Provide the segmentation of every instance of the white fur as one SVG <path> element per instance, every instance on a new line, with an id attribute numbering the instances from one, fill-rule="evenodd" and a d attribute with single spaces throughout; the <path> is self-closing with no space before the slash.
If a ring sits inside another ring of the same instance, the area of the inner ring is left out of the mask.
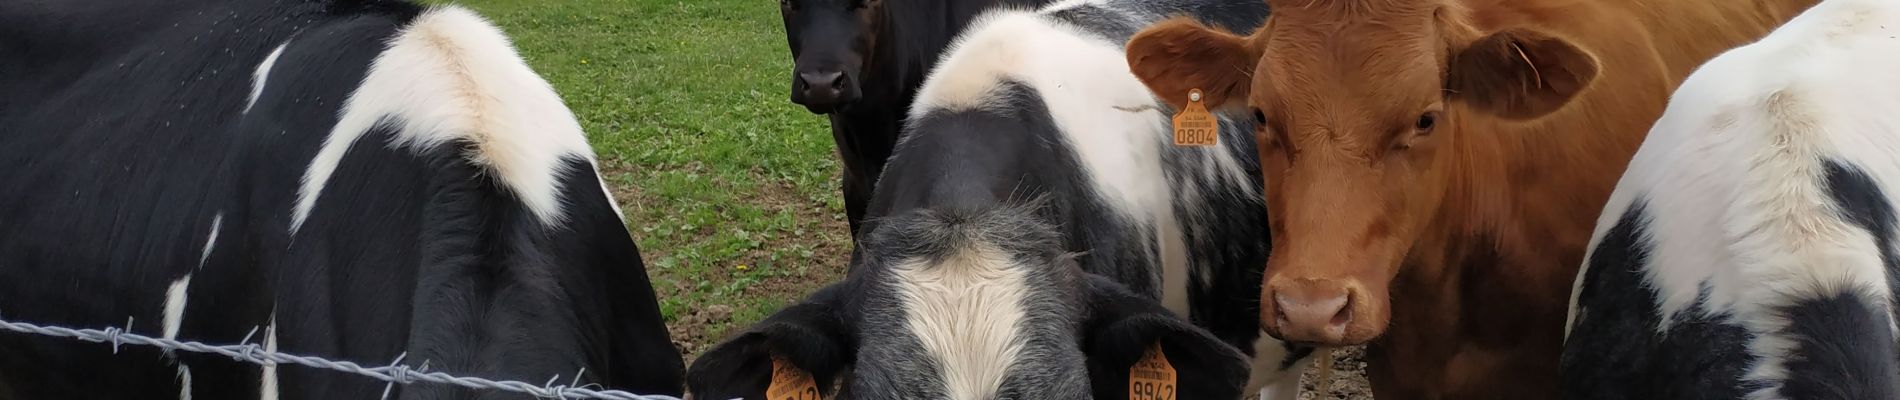
<path id="1" fill-rule="evenodd" d="M 165 339 L 176 339 L 181 326 L 187 300 L 191 275 L 187 274 L 168 286 L 166 297 L 163 308 L 161 337 Z M 179 398 L 183 400 L 188 400 L 192 399 L 191 375 L 189 367 L 180 361 L 168 350 L 165 356 L 176 365 L 178 379 L 181 384 Z"/>
<path id="2" fill-rule="evenodd" d="M 1756 334 L 1749 351 L 1761 359 L 1746 378 L 1773 381 L 1785 377 L 1784 357 L 1795 343 L 1780 334 L 1788 322 L 1774 310 L 1800 300 L 1840 293 L 1859 293 L 1882 305 L 1890 305 L 1885 276 L 1872 235 L 1851 222 L 1841 219 L 1825 186 L 1823 160 L 1832 160 L 1863 169 L 1890 196 L 1900 185 L 1900 112 L 1900 73 L 1900 3 L 1871 0 L 1828 0 L 1795 18 L 1759 42 L 1731 50 L 1707 62 L 1683 83 L 1632 162 L 1598 221 L 1591 249 L 1638 199 L 1647 202 L 1650 257 L 1645 277 L 1659 294 L 1658 307 L 1666 321 L 1693 305 L 1704 282 L 1711 289 L 1705 306 L 1711 314 L 1729 313 L 1731 320 Z M 1750 399 L 1782 399 L 1773 385 L 1750 395 Z M 1573 290 L 1571 322 L 1582 312 Z"/>
<path id="3" fill-rule="evenodd" d="M 1128 221 L 1149 231 L 1156 241 L 1161 271 L 1150 271 L 1161 285 L 1162 304 L 1178 315 L 1188 315 L 1189 268 L 1225 267 L 1191 265 L 1185 233 L 1192 228 L 1172 207 L 1177 202 L 1200 202 L 1198 189 L 1212 190 L 1210 185 L 1229 185 L 1256 194 L 1258 182 L 1248 177 L 1239 160 L 1223 148 L 1188 149 L 1212 160 L 1205 171 L 1196 171 L 1202 181 L 1185 182 L 1191 190 L 1171 190 L 1162 158 L 1172 144 L 1170 118 L 1157 107 L 1157 98 L 1129 69 L 1121 43 L 1112 42 L 1068 24 L 1038 14 L 1084 5 L 1108 6 L 1101 0 L 1066 0 L 1034 12 L 1014 9 L 997 9 L 977 18 L 945 52 L 942 60 L 927 79 L 910 111 L 913 119 L 935 112 L 979 110 L 1000 106 L 993 93 L 1003 81 L 1021 82 L 1037 91 L 1068 144 L 1075 151 L 1096 193 Z M 1280 382 L 1277 368 L 1255 371 L 1254 382 Z M 1296 385 L 1300 370 L 1296 368 L 1289 373 Z"/>
<path id="4" fill-rule="evenodd" d="M 278 400 L 279 394 L 277 368 L 275 364 L 264 364 L 262 368 L 260 383 L 260 400 Z M 273 308 L 265 333 L 264 346 L 267 352 L 276 352 L 278 348 L 276 336 L 275 309 Z"/>
<path id="5" fill-rule="evenodd" d="M 182 365 L 178 365 L 178 377 L 180 384 L 180 389 L 179 400 L 192 400 L 192 377 L 189 367 Z"/>
<path id="6" fill-rule="evenodd" d="M 1273 373 L 1280 370 L 1281 365 L 1290 354 L 1281 341 L 1273 338 L 1263 331 L 1254 343 L 1254 355 L 1251 368 L 1252 373 L 1243 393 L 1258 393 L 1258 400 L 1288 400 L 1297 399 L 1301 388 L 1302 372 L 1311 365 L 1318 356 L 1311 356 L 1286 369 L 1291 373 Z"/>
<path id="7" fill-rule="evenodd" d="M 188 290 L 192 275 L 187 274 L 168 285 L 166 297 L 163 307 L 162 326 L 162 338 L 175 339 L 180 328 L 188 296 Z"/>
<path id="8" fill-rule="evenodd" d="M 895 267 L 896 289 L 906 315 L 907 331 L 914 333 L 929 356 L 938 361 L 949 400 L 978 400 L 991 398 L 1026 345 L 1018 329 L 1025 317 L 1024 307 L 1027 291 L 1021 267 L 1013 265 L 1013 260 L 993 249 L 972 249 L 950 257 L 940 264 L 930 265 L 922 260 L 901 263 Z"/>
<path id="9" fill-rule="evenodd" d="M 345 103 L 340 118 L 304 176 L 293 214 L 291 232 L 295 232 L 312 212 L 323 189 L 350 146 L 378 123 L 395 125 L 397 133 L 386 145 L 420 151 L 460 140 L 473 145 L 465 155 L 470 162 L 480 166 L 512 192 L 543 224 L 558 225 L 564 218 L 560 184 L 564 157 L 578 157 L 593 162 L 594 156 L 575 117 L 549 85 L 523 62 L 502 32 L 476 14 L 458 6 L 444 6 L 427 10 L 390 41 L 388 49 L 377 57 L 363 81 Z"/>
<path id="10" fill-rule="evenodd" d="M 200 261 L 197 267 L 202 268 L 213 251 L 221 228 L 222 218 L 222 212 L 215 214 L 212 222 L 212 226 L 206 240 L 201 253 Z"/>
<path id="11" fill-rule="evenodd" d="M 253 74 L 252 89 L 248 97 L 244 111 L 246 114 L 250 110 L 260 96 L 264 88 L 268 77 L 269 71 L 273 68 L 274 64 L 287 46 L 290 41 L 287 41 L 277 47 L 261 62 L 257 66 Z"/>

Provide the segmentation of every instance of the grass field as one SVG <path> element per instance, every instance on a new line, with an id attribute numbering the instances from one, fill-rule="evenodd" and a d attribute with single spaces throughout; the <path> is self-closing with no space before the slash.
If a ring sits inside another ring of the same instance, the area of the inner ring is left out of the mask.
<path id="1" fill-rule="evenodd" d="M 826 121 L 787 101 L 791 64 L 775 2 L 768 0 L 457 0 L 492 19 L 508 33 L 530 64 L 551 82 L 580 119 L 602 161 L 603 172 L 627 214 L 677 344 L 690 356 L 723 337 L 729 328 L 746 326 L 841 274 L 849 247 L 836 176 L 839 169 Z"/>

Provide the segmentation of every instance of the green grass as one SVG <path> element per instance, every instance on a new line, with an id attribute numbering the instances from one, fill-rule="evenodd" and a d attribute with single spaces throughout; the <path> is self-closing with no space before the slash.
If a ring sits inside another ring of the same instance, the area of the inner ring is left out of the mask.
<path id="1" fill-rule="evenodd" d="M 460 0 L 506 30 L 529 63 L 552 84 L 578 116 L 602 161 L 603 173 L 627 212 L 628 224 L 639 243 L 669 324 L 688 352 L 694 353 L 732 327 L 748 325 L 838 274 L 847 239 L 835 177 L 838 169 L 827 122 L 787 101 L 791 61 L 773 0 Z"/>

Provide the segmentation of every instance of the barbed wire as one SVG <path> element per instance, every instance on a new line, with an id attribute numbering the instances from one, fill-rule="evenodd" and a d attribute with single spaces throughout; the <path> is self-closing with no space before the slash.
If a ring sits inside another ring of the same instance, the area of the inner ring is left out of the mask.
<path id="1" fill-rule="evenodd" d="M 578 384 L 584 369 L 577 373 L 569 385 L 555 385 L 558 375 L 540 386 L 518 381 L 499 381 L 475 377 L 460 377 L 441 372 L 428 371 L 427 361 L 418 369 L 401 364 L 407 353 L 400 355 L 391 365 L 367 367 L 348 361 L 332 361 L 320 357 L 300 356 L 273 351 L 250 341 L 259 329 L 255 328 L 237 345 L 210 345 L 199 342 L 150 337 L 130 332 L 132 319 L 128 318 L 125 328 L 112 327 L 101 329 L 76 329 L 11 321 L 0 317 L 0 330 L 54 337 L 66 338 L 95 343 L 111 343 L 115 355 L 123 344 L 150 346 L 167 350 L 221 355 L 263 366 L 291 364 L 354 374 L 389 382 L 384 392 L 385 399 L 394 385 L 421 382 L 455 385 L 470 389 L 510 391 L 547 399 L 668 400 L 682 400 L 675 397 L 660 395 L 639 395 L 624 391 L 595 389 L 597 384 Z"/>

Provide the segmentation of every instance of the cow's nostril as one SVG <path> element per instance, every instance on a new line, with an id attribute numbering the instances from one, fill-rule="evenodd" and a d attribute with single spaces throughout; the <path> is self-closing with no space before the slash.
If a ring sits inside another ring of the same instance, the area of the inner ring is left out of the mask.
<path id="1" fill-rule="evenodd" d="M 1350 296 L 1348 296 L 1342 304 L 1337 313 L 1333 315 L 1330 324 L 1335 327 L 1343 327 L 1351 322 L 1353 315 Z"/>
<path id="2" fill-rule="evenodd" d="M 838 76 L 834 77 L 830 83 L 830 88 L 837 90 L 843 90 L 845 86 L 846 81 L 841 73 Z"/>

